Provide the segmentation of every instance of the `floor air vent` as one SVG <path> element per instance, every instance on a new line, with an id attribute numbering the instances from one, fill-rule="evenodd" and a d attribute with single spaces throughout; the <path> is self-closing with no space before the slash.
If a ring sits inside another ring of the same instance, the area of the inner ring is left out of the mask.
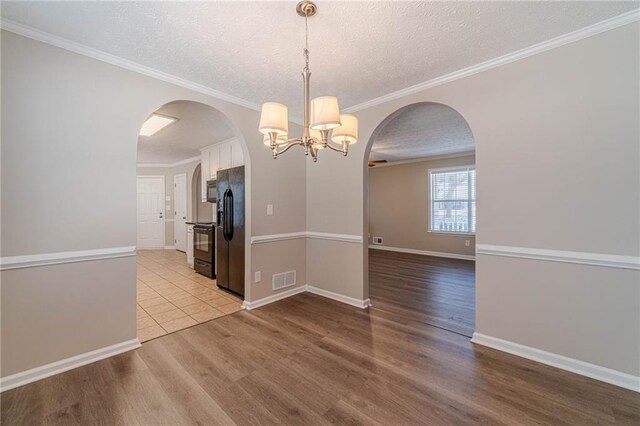
<path id="1" fill-rule="evenodd" d="M 272 277 L 272 289 L 274 290 L 292 286 L 296 284 L 296 270 L 275 274 Z"/>

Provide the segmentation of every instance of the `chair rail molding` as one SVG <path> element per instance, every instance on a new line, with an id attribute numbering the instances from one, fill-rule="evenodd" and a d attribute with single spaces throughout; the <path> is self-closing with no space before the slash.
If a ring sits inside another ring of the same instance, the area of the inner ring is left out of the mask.
<path id="1" fill-rule="evenodd" d="M 310 231 L 302 231 L 298 232 L 264 235 L 251 237 L 251 244 L 257 244 L 305 238 L 337 241 L 355 243 L 362 243 L 363 239 L 361 235 L 342 234 L 326 233 Z"/>
<path id="2" fill-rule="evenodd" d="M 523 247 L 483 244 L 476 244 L 476 254 L 537 260 L 598 266 L 623 269 L 640 270 L 640 256 L 613 255 L 609 254 L 555 250 Z"/>
<path id="3" fill-rule="evenodd" d="M 0 270 L 6 270 L 69 263 L 98 260 L 127 257 L 136 255 L 136 246 L 127 246 L 125 247 L 119 247 L 95 249 L 76 251 L 71 251 L 39 254 L 4 257 L 0 258 Z"/>

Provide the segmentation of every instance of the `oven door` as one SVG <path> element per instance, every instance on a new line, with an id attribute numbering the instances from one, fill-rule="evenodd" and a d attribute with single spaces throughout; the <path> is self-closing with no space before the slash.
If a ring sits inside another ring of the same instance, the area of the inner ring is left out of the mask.
<path id="1" fill-rule="evenodd" d="M 197 224 L 194 228 L 194 258 L 199 259 L 205 262 L 213 263 L 213 227 L 198 227 Z"/>

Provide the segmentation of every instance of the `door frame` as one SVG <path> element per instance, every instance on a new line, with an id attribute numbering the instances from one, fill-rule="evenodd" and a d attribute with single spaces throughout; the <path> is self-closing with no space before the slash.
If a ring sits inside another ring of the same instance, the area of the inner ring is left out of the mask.
<path id="1" fill-rule="evenodd" d="M 139 178 L 162 178 L 162 243 L 162 247 L 138 247 L 138 241 L 140 240 L 136 237 L 136 249 L 147 249 L 151 250 L 156 249 L 164 249 L 166 244 L 166 213 L 165 209 L 166 199 L 166 179 L 164 175 L 136 175 L 136 184 Z M 136 216 L 136 228 L 137 236 L 138 238 L 138 221 Z M 137 196 L 136 198 L 136 214 L 137 216 Z M 137 194 L 137 184 L 136 186 L 136 196 Z"/>
<path id="2" fill-rule="evenodd" d="M 173 249 L 178 250 L 176 243 L 178 234 L 177 229 L 178 220 L 177 222 L 177 211 L 176 182 L 176 178 L 180 177 L 184 177 L 184 196 L 185 202 L 184 207 L 185 217 L 188 219 L 184 219 L 185 222 L 189 220 L 188 211 L 189 199 L 187 177 L 188 177 L 186 172 L 173 175 L 174 191 L 173 201 L 174 219 L 174 240 Z M 185 253 L 187 248 L 186 233 L 185 235 Z M 185 224 L 185 231 L 186 229 L 186 222 Z"/>

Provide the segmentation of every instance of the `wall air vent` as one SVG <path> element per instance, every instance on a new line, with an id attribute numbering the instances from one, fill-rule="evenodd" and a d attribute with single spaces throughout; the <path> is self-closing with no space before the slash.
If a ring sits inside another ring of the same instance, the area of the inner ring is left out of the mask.
<path id="1" fill-rule="evenodd" d="M 292 271 L 284 272 L 272 275 L 272 289 L 275 290 L 293 286 L 296 284 L 296 271 L 294 270 Z"/>
<path id="2" fill-rule="evenodd" d="M 383 245 L 383 237 L 378 237 L 374 236 L 372 239 L 372 244 L 377 245 Z"/>

